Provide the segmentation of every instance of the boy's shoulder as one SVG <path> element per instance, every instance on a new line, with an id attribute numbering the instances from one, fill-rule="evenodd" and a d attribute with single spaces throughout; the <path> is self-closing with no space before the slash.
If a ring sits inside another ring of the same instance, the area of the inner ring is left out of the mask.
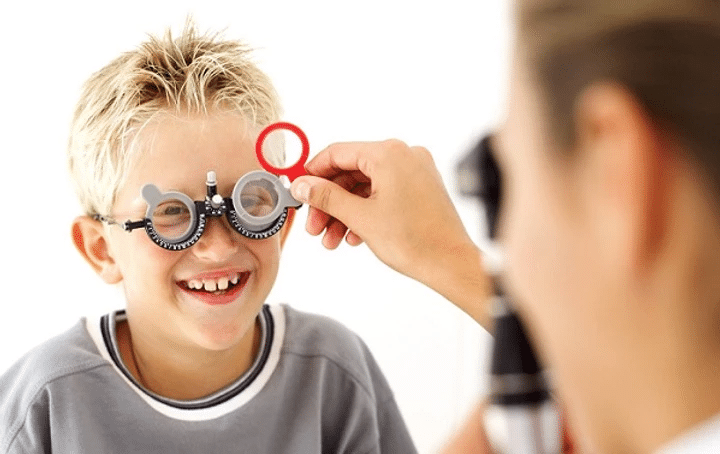
<path id="1" fill-rule="evenodd" d="M 330 317 L 304 312 L 283 304 L 285 312 L 286 333 L 282 348 L 284 355 L 311 360 L 321 360 L 332 364 L 364 385 L 380 380 L 384 385 L 385 381 L 373 356 L 366 344 L 357 334 L 340 322 Z"/>
<path id="2" fill-rule="evenodd" d="M 0 375 L 0 389 L 4 395 L 8 388 L 4 385 L 7 379 L 13 380 L 17 383 L 9 383 L 26 388 L 46 384 L 61 377 L 102 365 L 108 364 L 99 353 L 87 331 L 85 318 L 82 318 L 69 329 L 47 340 L 30 350 L 20 358 L 6 371 Z"/>
<path id="3" fill-rule="evenodd" d="M 309 406 L 316 409 L 308 414 L 320 414 L 325 442 L 333 452 L 416 452 L 389 384 L 369 349 L 360 337 L 341 323 L 328 317 L 306 313 L 284 305 L 285 333 L 279 367 L 283 380 L 278 380 L 272 395 L 291 399 L 281 408 L 292 408 L 299 412 L 303 410 L 299 402 L 315 402 Z"/>
<path id="4" fill-rule="evenodd" d="M 359 336 L 340 322 L 327 316 L 310 313 L 298 310 L 288 305 L 283 305 L 285 312 L 285 319 L 287 335 L 283 347 L 284 352 L 300 355 L 337 357 L 346 358 L 365 354 L 367 348 Z"/>
<path id="5" fill-rule="evenodd" d="M 29 409 L 52 383 L 67 377 L 107 364 L 97 350 L 87 332 L 85 319 L 81 319 L 70 329 L 46 341 L 30 350 L 0 375 L 0 426 L 10 428 L 19 423 Z M 0 449 L 5 440 L 0 437 Z"/>

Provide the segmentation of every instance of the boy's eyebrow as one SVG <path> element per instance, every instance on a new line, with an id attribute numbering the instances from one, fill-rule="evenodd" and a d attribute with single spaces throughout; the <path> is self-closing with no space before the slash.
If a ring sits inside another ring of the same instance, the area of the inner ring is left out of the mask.
<path id="1" fill-rule="evenodd" d="M 141 197 L 143 196 L 138 195 L 137 197 L 131 200 L 130 205 L 130 211 L 133 213 L 137 212 L 144 213 L 145 213 L 146 209 L 148 205 L 146 201 Z"/>

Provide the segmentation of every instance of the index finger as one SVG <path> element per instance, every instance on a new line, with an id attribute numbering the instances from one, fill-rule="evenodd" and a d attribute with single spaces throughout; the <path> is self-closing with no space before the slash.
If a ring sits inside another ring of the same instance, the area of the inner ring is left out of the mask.
<path id="1" fill-rule="evenodd" d="M 372 173 L 377 153 L 382 147 L 381 142 L 346 142 L 332 144 L 323 150 L 307 163 L 305 167 L 310 174 L 328 179 L 347 172 L 358 171 L 369 177 Z"/>

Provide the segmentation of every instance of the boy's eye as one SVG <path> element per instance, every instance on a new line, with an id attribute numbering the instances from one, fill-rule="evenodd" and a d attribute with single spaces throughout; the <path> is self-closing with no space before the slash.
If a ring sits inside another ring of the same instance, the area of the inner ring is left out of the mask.
<path id="1" fill-rule="evenodd" d="M 164 215 L 176 215 L 180 214 L 183 210 L 182 207 L 176 206 L 172 206 L 170 207 L 166 207 L 163 212 Z"/>
<path id="2" fill-rule="evenodd" d="M 243 207 L 250 207 L 258 205 L 268 205 L 272 206 L 274 204 L 271 198 L 267 196 L 261 195 L 256 195 L 243 195 L 241 198 Z"/>
<path id="3" fill-rule="evenodd" d="M 268 215 L 273 211 L 275 204 L 269 194 L 257 193 L 253 194 L 243 194 L 241 197 L 241 202 L 243 209 L 251 215 L 256 217 L 260 217 Z"/>
<path id="4" fill-rule="evenodd" d="M 180 201 L 176 200 L 168 200 L 158 205 L 154 210 L 152 222 L 155 229 L 159 234 L 168 239 L 176 239 L 182 237 L 189 228 L 192 216 L 188 207 Z"/>
<path id="5" fill-rule="evenodd" d="M 184 203 L 177 201 L 166 201 L 157 206 L 153 213 L 153 220 L 155 223 L 159 222 L 167 224 L 185 222 L 189 221 L 190 217 L 190 212 L 188 208 Z"/>
<path id="6" fill-rule="evenodd" d="M 252 216 L 259 217 L 266 216 L 272 212 L 277 202 L 277 197 L 273 197 L 273 194 L 267 188 L 257 185 L 253 185 L 249 184 L 244 188 L 240 197 L 240 202 L 244 210 Z"/>

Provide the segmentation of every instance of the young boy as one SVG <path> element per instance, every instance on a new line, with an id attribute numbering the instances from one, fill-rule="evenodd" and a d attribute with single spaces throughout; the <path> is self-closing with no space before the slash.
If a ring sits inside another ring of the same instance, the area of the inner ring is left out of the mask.
<path id="1" fill-rule="evenodd" d="M 194 230 L 190 221 L 201 216 L 207 188 L 215 176 L 219 206 L 227 207 L 236 182 L 249 172 L 261 169 L 253 148 L 260 129 L 278 120 L 281 108 L 269 79 L 249 61 L 246 49 L 237 42 L 199 35 L 188 25 L 180 38 L 152 38 L 138 49 L 121 56 L 93 76 L 86 85 L 75 114 L 69 147 L 69 165 L 84 212 L 71 226 L 77 250 L 107 284 L 122 284 L 127 308 L 97 319 L 84 319 L 66 333 L 32 350 L 0 377 L 0 453 L 56 452 L 69 453 L 339 453 L 416 452 L 387 383 L 363 341 L 336 322 L 281 306 L 267 306 L 264 302 L 276 278 L 281 249 L 293 219 L 292 209 L 279 233 L 260 240 L 244 236 L 228 217 L 206 214 L 204 229 Z M 168 241 L 177 225 L 164 220 L 187 220 L 176 243 Z M 122 228 L 128 220 L 133 227 L 129 232 Z M 272 162 L 280 163 L 283 157 L 276 153 Z"/>

